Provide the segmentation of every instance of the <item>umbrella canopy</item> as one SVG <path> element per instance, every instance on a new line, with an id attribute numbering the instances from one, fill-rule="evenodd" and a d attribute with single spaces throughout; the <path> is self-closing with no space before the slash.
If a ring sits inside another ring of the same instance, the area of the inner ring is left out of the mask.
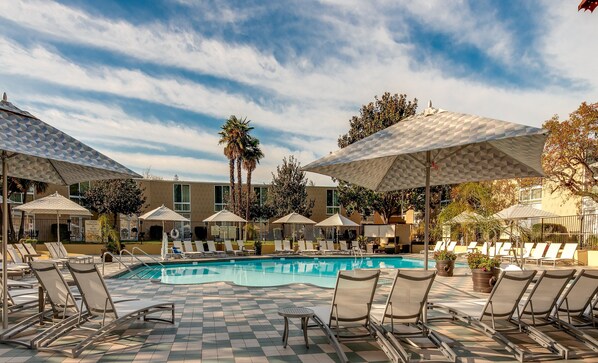
<path id="1" fill-rule="evenodd" d="M 584 9 L 584 11 L 588 10 L 591 12 L 593 12 L 598 6 L 598 0 L 582 0 L 578 6 L 578 11 L 581 11 L 579 10 Z"/>
<path id="2" fill-rule="evenodd" d="M 246 220 L 239 216 L 225 209 L 224 209 L 220 211 L 203 220 L 203 222 L 246 222 Z"/>
<path id="3" fill-rule="evenodd" d="M 358 224 L 347 218 L 343 216 L 338 213 L 336 213 L 336 214 L 316 224 L 316 226 L 325 227 L 359 227 L 359 224 Z"/>
<path id="4" fill-rule="evenodd" d="M 432 108 L 431 104 L 423 113 L 409 117 L 389 127 L 307 165 L 303 170 L 327 175 L 377 191 L 391 191 L 425 186 L 425 249 L 429 241 L 429 224 L 430 186 L 482 180 L 504 179 L 522 177 L 542 176 L 541 156 L 546 138 L 545 130 L 514 123 Z M 425 268 L 429 260 L 425 253 Z"/>
<path id="5" fill-rule="evenodd" d="M 10 176 L 50 183 L 66 185 L 84 181 L 107 179 L 121 179 L 141 176 L 97 151 L 55 128 L 45 123 L 31 114 L 18 108 L 9 102 L 5 93 L 0 103 L 0 157 L 2 161 L 3 211 L 8 209 L 7 192 L 7 177 Z M 8 238 L 8 213 L 3 213 L 2 234 L 2 255 L 6 257 L 6 246 Z M 3 258 L 2 283 L 6 286 L 7 277 L 6 258 Z M 2 328 L 7 328 L 7 311 L 5 307 L 2 311 Z M 2 301 L 4 307 L 8 306 L 7 289 L 2 289 Z"/>
<path id="6" fill-rule="evenodd" d="M 542 218 L 559 217 L 556 214 L 538 209 L 530 206 L 521 204 L 517 204 L 509 207 L 495 214 L 494 217 L 499 219 L 508 220 L 515 220 L 533 218 Z"/>
<path id="7" fill-rule="evenodd" d="M 274 224 L 316 224 L 316 222 L 295 212 L 293 212 L 289 214 L 276 220 L 277 221 L 271 222 Z"/>
<path id="8" fill-rule="evenodd" d="M 483 216 L 477 213 L 470 211 L 465 211 L 448 220 L 446 223 L 452 224 L 457 223 L 461 224 L 462 223 L 471 223 L 482 218 L 483 218 Z"/>
<path id="9" fill-rule="evenodd" d="M 188 222 L 189 219 L 166 207 L 163 205 L 155 209 L 144 214 L 138 218 L 142 220 L 157 221 L 175 221 Z"/>
<path id="10" fill-rule="evenodd" d="M 50 195 L 27 203 L 13 208 L 13 210 L 19 211 L 23 211 L 29 214 L 49 214 L 87 216 L 92 216 L 91 212 L 82 206 L 61 195 L 56 192 L 56 193 Z"/>

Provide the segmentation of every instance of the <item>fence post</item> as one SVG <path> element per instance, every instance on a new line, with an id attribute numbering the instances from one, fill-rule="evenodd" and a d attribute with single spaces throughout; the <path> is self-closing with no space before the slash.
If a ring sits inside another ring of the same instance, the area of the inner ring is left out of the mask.
<path id="1" fill-rule="evenodd" d="M 541 237 L 540 241 L 541 243 L 545 242 L 544 239 L 544 218 L 541 218 L 541 234 L 540 238 Z"/>

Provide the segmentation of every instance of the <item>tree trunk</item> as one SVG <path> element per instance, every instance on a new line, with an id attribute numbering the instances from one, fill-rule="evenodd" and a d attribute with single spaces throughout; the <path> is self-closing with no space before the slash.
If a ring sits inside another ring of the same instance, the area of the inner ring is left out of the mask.
<path id="1" fill-rule="evenodd" d="M 250 219 L 249 213 L 250 209 L 250 205 L 252 193 L 251 182 L 252 170 L 248 169 L 250 170 L 247 170 L 247 195 L 245 211 L 245 218 L 248 222 Z"/>
<path id="2" fill-rule="evenodd" d="M 237 157 L 237 179 L 238 177 L 237 189 L 238 193 L 237 198 L 237 214 L 241 215 L 242 213 L 242 161 L 240 156 L 238 159 Z"/>
<path id="3" fill-rule="evenodd" d="M 230 184 L 229 199 L 230 209 L 231 207 L 232 212 L 235 212 L 236 205 L 235 202 L 235 173 L 234 175 L 235 169 L 235 165 L 234 161 L 235 161 L 232 157 L 229 161 Z"/>

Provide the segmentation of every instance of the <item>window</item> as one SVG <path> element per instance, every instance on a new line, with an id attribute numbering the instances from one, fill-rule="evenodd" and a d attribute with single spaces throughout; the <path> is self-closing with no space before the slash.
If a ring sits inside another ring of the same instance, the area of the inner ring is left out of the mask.
<path id="1" fill-rule="evenodd" d="M 217 185 L 215 188 L 214 211 L 219 211 L 225 209 L 228 203 L 230 192 L 230 186 L 222 186 Z"/>
<path id="2" fill-rule="evenodd" d="M 520 189 L 519 202 L 523 204 L 536 204 L 541 203 L 542 197 L 542 185 L 535 185 L 535 186 L 523 188 Z"/>
<path id="3" fill-rule="evenodd" d="M 263 206 L 266 204 L 267 198 L 267 194 L 268 190 L 267 187 L 254 187 L 254 193 L 256 197 L 256 200 L 259 206 Z"/>
<path id="4" fill-rule="evenodd" d="M 72 183 L 69 187 L 69 198 L 73 201 L 79 204 L 83 204 L 85 198 L 84 197 L 85 193 L 89 190 L 90 184 L 89 180 L 88 182 L 84 182 L 73 184 Z"/>
<path id="5" fill-rule="evenodd" d="M 340 212 L 340 204 L 338 200 L 338 192 L 337 190 L 331 189 L 332 190 L 327 190 L 327 201 L 326 214 L 328 215 L 332 215 Z"/>
<path id="6" fill-rule="evenodd" d="M 186 184 L 173 184 L 173 195 L 174 211 L 179 212 L 190 212 L 191 208 L 190 197 L 190 185 Z"/>

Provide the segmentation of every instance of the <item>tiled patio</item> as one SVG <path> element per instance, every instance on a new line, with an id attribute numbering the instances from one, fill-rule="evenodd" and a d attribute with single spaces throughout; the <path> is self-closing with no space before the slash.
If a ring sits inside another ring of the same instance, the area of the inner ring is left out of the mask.
<path id="1" fill-rule="evenodd" d="M 309 333 L 310 349 L 305 349 L 298 319 L 291 319 L 290 345 L 286 349 L 282 347 L 283 319 L 277 314 L 280 308 L 294 306 L 306 307 L 330 302 L 333 290 L 298 284 L 281 287 L 251 288 L 223 283 L 213 283 L 202 285 L 166 285 L 136 280 L 119 280 L 109 279 L 108 283 L 114 294 L 147 299 L 171 301 L 176 303 L 176 325 L 136 321 L 86 352 L 79 359 L 71 359 L 55 354 L 43 353 L 12 346 L 0 345 L 0 362 L 107 362 L 111 361 L 128 362 L 249 362 L 336 362 L 337 358 L 332 347 L 318 328 L 310 328 Z M 442 322 L 434 325 L 451 343 L 453 349 L 465 362 L 498 361 L 513 361 L 513 357 L 496 343 L 482 334 L 448 322 Z M 446 299 L 480 297 L 471 292 L 470 276 L 461 275 L 451 278 L 437 278 L 430 296 L 431 301 Z M 384 362 L 388 359 L 373 340 L 344 342 L 344 349 L 351 362 Z M 514 339 L 535 355 L 532 360 L 553 361 L 557 358 L 538 346 L 522 334 L 510 334 Z M 580 349 L 573 352 L 572 360 L 598 361 L 598 355 L 591 354 L 589 350 L 566 335 L 558 333 L 560 343 Z M 414 359 L 444 359 L 436 350 L 423 350 L 409 347 Z M 376 295 L 376 301 L 383 304 L 390 285 L 389 272 L 385 271 Z M 14 314 L 11 318 L 16 319 L 23 314 Z"/>

